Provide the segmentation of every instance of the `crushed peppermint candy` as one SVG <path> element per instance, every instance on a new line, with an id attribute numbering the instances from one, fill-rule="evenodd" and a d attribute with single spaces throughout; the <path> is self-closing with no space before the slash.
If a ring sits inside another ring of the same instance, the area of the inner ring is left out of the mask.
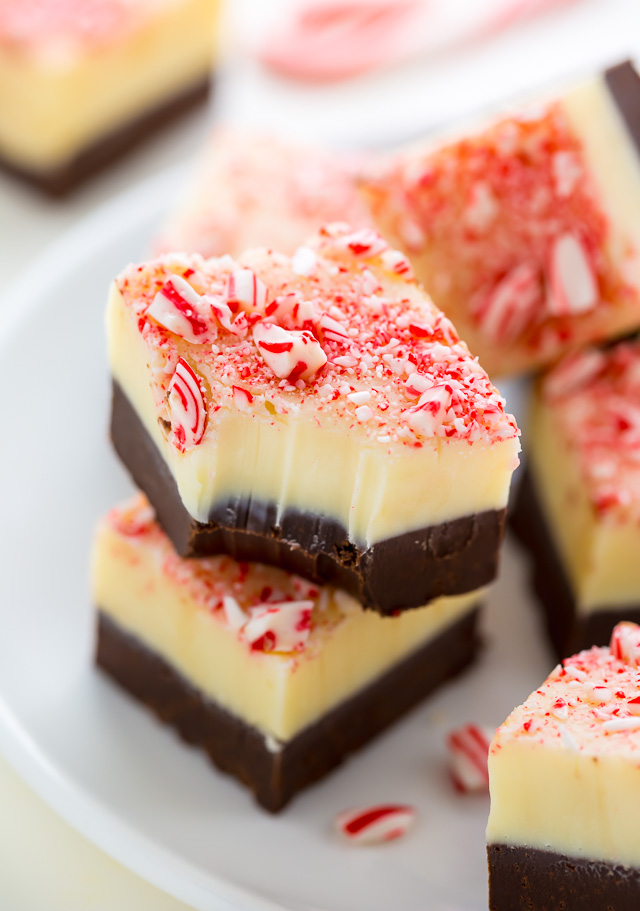
<path id="1" fill-rule="evenodd" d="M 356 845 L 374 845 L 394 840 L 404 836 L 415 821 L 417 814 L 415 808 L 407 805 L 383 804 L 346 810 L 338 814 L 335 819 L 336 828 L 347 840 Z"/>
<path id="2" fill-rule="evenodd" d="M 348 616 L 361 610 L 359 603 L 345 593 L 330 586 L 319 586 L 280 568 L 256 563 L 239 562 L 226 555 L 199 558 L 195 560 L 180 557 L 155 519 L 155 513 L 144 496 L 139 493 L 128 502 L 111 510 L 105 518 L 105 524 L 119 539 L 123 547 L 136 548 L 135 559 L 139 559 L 139 547 L 145 547 L 167 583 L 179 586 L 185 598 L 232 633 L 235 639 L 249 652 L 256 655 L 288 655 L 296 659 L 309 650 L 315 655 L 318 635 L 330 634 Z"/>
<path id="3" fill-rule="evenodd" d="M 466 793 L 478 791 L 488 791 L 489 784 L 488 767 L 488 757 L 493 731 L 475 724 L 470 723 L 450 732 L 447 737 L 447 746 L 449 753 L 449 771 L 456 790 L 462 793 Z"/>
<path id="4" fill-rule="evenodd" d="M 636 341 L 619 344 L 607 350 L 591 348 L 565 358 L 545 377 L 540 390 L 542 404 L 549 409 L 550 418 L 562 445 L 573 460 L 584 492 L 589 499 L 597 516 L 612 516 L 618 521 L 640 522 L 640 344 Z"/>
<path id="5" fill-rule="evenodd" d="M 536 744 L 592 757 L 619 755 L 640 765 L 640 625 L 621 621 L 612 631 L 610 647 L 594 647 L 576 654 L 556 667 L 545 681 L 524 704 L 516 708 L 497 732 L 491 751 L 498 751 L 509 742 L 525 736 L 534 738 Z"/>
<path id="6" fill-rule="evenodd" d="M 202 298 L 185 279 L 178 275 L 171 275 L 157 293 L 151 305 L 147 311 L 147 315 L 174 334 L 193 344 L 202 344 L 211 337 L 211 322 L 200 312 Z"/>
<path id="7" fill-rule="evenodd" d="M 205 431 L 207 419 L 207 410 L 199 378 L 186 360 L 180 358 L 168 388 L 167 403 L 173 437 L 176 447 L 182 452 L 192 449 L 201 443 Z"/>
<path id="8" fill-rule="evenodd" d="M 375 232 L 333 225 L 323 229 L 301 249 L 313 251 L 315 267 L 309 275 L 294 270 L 291 258 L 265 250 L 249 251 L 238 264 L 229 257 L 207 260 L 196 255 L 168 254 L 141 266 L 131 266 L 116 280 L 122 299 L 146 345 L 154 396 L 163 428 L 169 381 L 180 357 L 197 375 L 202 401 L 207 407 L 204 433 L 215 434 L 218 422 L 229 408 L 258 414 L 295 415 L 304 407 L 317 423 L 342 419 L 352 425 L 355 408 L 358 431 L 378 445 L 421 447 L 434 438 L 456 441 L 502 443 L 520 435 L 513 418 L 505 413 L 503 400 L 446 317 L 437 310 L 405 269 L 387 268 L 402 261 Z M 189 306 L 189 313 L 178 310 L 171 321 L 155 302 L 168 285 L 178 285 Z M 180 433 L 169 436 L 178 448 L 192 446 L 203 427 L 200 420 L 182 443 Z M 197 334 L 186 317 L 201 316 L 207 330 Z M 199 414 L 194 388 L 190 408 Z M 375 282 L 380 290 L 367 294 Z M 307 252 L 299 255 L 309 263 Z"/>

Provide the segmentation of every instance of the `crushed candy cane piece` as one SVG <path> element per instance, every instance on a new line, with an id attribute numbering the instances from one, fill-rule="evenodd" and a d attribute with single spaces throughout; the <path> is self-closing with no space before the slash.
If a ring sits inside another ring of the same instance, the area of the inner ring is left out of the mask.
<path id="1" fill-rule="evenodd" d="M 226 289 L 226 302 L 232 312 L 236 313 L 239 309 L 249 313 L 264 312 L 267 296 L 267 287 L 255 274 L 250 268 L 239 268 L 231 271 L 228 277 Z"/>
<path id="2" fill-rule="evenodd" d="M 444 422 L 452 400 L 452 388 L 447 384 L 437 384 L 426 390 L 421 396 L 417 405 L 406 411 L 407 421 L 412 430 L 425 437 L 432 436 L 437 428 Z"/>
<path id="3" fill-rule="evenodd" d="M 249 619 L 243 629 L 243 635 L 253 650 L 268 652 L 288 652 L 303 651 L 311 628 L 311 618 L 314 602 L 307 600 L 296 601 L 284 602 L 279 604 L 269 603 L 253 608 Z"/>
<path id="4" fill-rule="evenodd" d="M 483 335 L 496 342 L 509 342 L 519 337 L 541 311 L 543 301 L 541 280 L 539 270 L 532 265 L 525 263 L 514 268 L 503 277 L 490 291 L 479 294 L 471 303 L 471 313 Z"/>
<path id="5" fill-rule="evenodd" d="M 612 632 L 610 643 L 610 648 L 613 656 L 630 665 L 636 667 L 640 666 L 640 626 L 634 623 L 628 622 L 621 622 L 616 625 Z"/>
<path id="6" fill-rule="evenodd" d="M 548 290 L 547 310 L 554 316 L 568 315 L 587 312 L 595 308 L 599 299 L 597 279 L 588 253 L 579 237 L 568 232 L 556 239 L 552 247 L 547 270 Z"/>
<path id="7" fill-rule="evenodd" d="M 417 815 L 415 808 L 408 805 L 389 805 L 385 804 L 347 810 L 338 814 L 335 819 L 337 830 L 352 843 L 360 845 L 371 845 L 387 842 L 404 836 L 415 820 Z"/>
<path id="8" fill-rule="evenodd" d="M 593 348 L 583 350 L 568 356 L 549 372 L 543 382 L 543 390 L 546 397 L 551 400 L 557 399 L 576 391 L 593 379 L 598 376 L 606 365 L 606 357 L 602 351 Z"/>
<path id="9" fill-rule="evenodd" d="M 316 374 L 327 362 L 327 357 L 318 341 L 309 331 L 288 330 L 274 324 L 266 323 L 258 323 L 253 329 L 253 338 L 263 359 L 276 376 L 294 382 L 299 379 L 305 380 Z"/>
<path id="10" fill-rule="evenodd" d="M 207 412 L 204 398 L 199 379 L 187 361 L 180 357 L 174 374 L 169 385 L 167 401 L 171 425 L 173 433 L 172 439 L 179 451 L 183 452 L 193 448 L 201 442 L 205 432 Z"/>
<path id="11" fill-rule="evenodd" d="M 239 604 L 235 598 L 226 594 L 223 598 L 223 609 L 226 621 L 229 627 L 235 631 L 242 629 L 248 620 L 248 616 Z"/>
<path id="12" fill-rule="evenodd" d="M 199 305 L 202 298 L 185 279 L 178 275 L 171 275 L 155 296 L 147 311 L 147 315 L 174 334 L 193 344 L 201 344 L 208 340 L 210 333 L 210 325 L 203 317 L 199 311 Z"/>
<path id="13" fill-rule="evenodd" d="M 447 745 L 450 756 L 450 772 L 454 785 L 459 792 L 463 793 L 488 790 L 489 783 L 488 766 L 488 754 L 493 732 L 488 729 L 471 723 L 451 731 L 447 737 Z"/>

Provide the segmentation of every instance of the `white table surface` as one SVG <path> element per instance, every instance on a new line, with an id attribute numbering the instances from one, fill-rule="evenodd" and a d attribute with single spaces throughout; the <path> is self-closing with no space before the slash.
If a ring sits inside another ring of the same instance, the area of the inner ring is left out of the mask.
<path id="1" fill-rule="evenodd" d="M 363 143 L 375 146 L 416 134 L 430 125 L 450 122 L 453 118 L 576 71 L 609 64 L 627 56 L 640 56 L 640 4 L 635 0 L 584 0 L 576 5 L 518 28 L 482 46 L 430 61 L 418 61 L 379 75 L 327 88 L 304 88 L 266 76 L 251 62 L 234 63 L 219 88 L 216 111 L 219 116 L 249 124 L 267 124 L 310 139 L 323 138 L 340 144 Z M 187 906 L 162 894 L 101 853 L 54 815 L 0 758 L 0 907 L 16 911 L 128 911 L 179 911 Z M 19 277 L 50 242 L 89 211 L 150 173 L 191 156 L 206 132 L 206 120 L 198 114 L 181 123 L 150 146 L 132 156 L 66 203 L 50 203 L 10 180 L 0 176 L 0 289 Z M 259 35 L 265 15 L 276 5 L 253 0 L 234 0 L 232 15 Z M 0 321 L 4 295 L 0 290 Z"/>

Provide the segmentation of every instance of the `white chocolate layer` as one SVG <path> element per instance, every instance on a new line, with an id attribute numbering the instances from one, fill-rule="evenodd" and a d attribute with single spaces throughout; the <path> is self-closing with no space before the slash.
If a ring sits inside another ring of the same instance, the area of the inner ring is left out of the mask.
<path id="1" fill-rule="evenodd" d="M 543 685 L 521 706 L 517 707 L 496 733 L 489 755 L 491 808 L 487 831 L 487 843 L 515 845 L 552 851 L 574 857 L 640 867 L 640 841 L 637 836 L 637 823 L 640 806 L 640 717 L 627 707 L 629 700 L 639 697 L 638 670 L 610 656 L 609 648 L 587 651 L 564 661 L 566 672 L 558 666 Z"/>
<path id="2" fill-rule="evenodd" d="M 87 52 L 56 55 L 23 53 L 20 49 L 0 44 L 0 154 L 17 165 L 37 172 L 51 170 L 64 164 L 85 148 L 167 101 L 205 80 L 211 70 L 216 43 L 215 24 L 219 0 L 182 0 L 161 5 L 155 14 L 145 19 L 121 40 L 89 48 Z"/>
<path id="3" fill-rule="evenodd" d="M 343 524 L 351 540 L 365 547 L 406 532 L 489 510 L 504 508 L 519 449 L 517 430 L 482 371 L 461 345 L 435 345 L 440 356 L 454 349 L 454 368 L 468 371 L 469 382 L 483 389 L 476 400 L 474 392 L 462 389 L 463 415 L 448 429 L 440 426 L 422 440 L 407 425 L 405 415 L 417 398 L 405 393 L 405 374 L 399 377 L 380 359 L 379 373 L 357 374 L 353 367 L 341 367 L 337 351 L 323 378 L 297 388 L 277 379 L 256 362 L 251 339 L 228 346 L 212 356 L 208 345 L 187 345 L 171 333 L 143 335 L 151 321 L 139 323 L 146 306 L 136 296 L 135 283 L 148 273 L 152 289 L 179 264 L 167 257 L 139 270 L 133 268 L 111 288 L 107 319 L 111 371 L 159 449 L 175 479 L 186 511 L 196 520 L 207 523 L 212 509 L 238 495 L 277 506 L 281 516 L 287 509 L 316 512 Z M 178 354 L 186 356 L 206 382 L 208 403 L 207 428 L 202 442 L 182 453 L 166 429 L 165 391 Z M 418 307 L 428 314 L 423 293 L 414 284 L 387 277 L 371 263 L 380 282 L 380 298 Z M 255 250 L 249 261 L 268 284 L 273 261 L 283 270 L 291 261 Z M 346 382 L 346 388 L 369 392 L 371 418 L 363 417 L 358 403 L 339 391 Z M 190 259 L 199 272 L 209 267 L 215 275 L 231 261 Z M 319 298 L 313 282 L 299 277 L 297 286 Z M 237 385 L 241 383 L 243 394 L 238 404 Z M 130 275 L 134 286 L 124 292 Z M 416 370 L 408 360 L 404 371 Z M 249 404 L 244 389 L 252 394 Z M 329 389 L 327 397 L 318 386 Z"/>
<path id="4" fill-rule="evenodd" d="M 328 587 L 320 590 L 277 569 L 253 564 L 248 586 L 238 582 L 237 564 L 225 556 L 193 561 L 179 559 L 156 524 L 126 530 L 117 509 L 100 525 L 94 552 L 93 571 L 95 604 L 121 628 L 166 661 L 205 696 L 278 742 L 285 742 L 430 641 L 476 607 L 482 592 L 442 599 L 429 606 L 390 619 L 362 609 L 353 599 Z M 304 651 L 290 654 L 252 650 L 227 621 L 219 602 L 224 594 L 232 594 L 246 611 L 256 602 L 262 584 L 295 598 L 296 584 L 304 597 L 314 599 L 311 630 Z"/>

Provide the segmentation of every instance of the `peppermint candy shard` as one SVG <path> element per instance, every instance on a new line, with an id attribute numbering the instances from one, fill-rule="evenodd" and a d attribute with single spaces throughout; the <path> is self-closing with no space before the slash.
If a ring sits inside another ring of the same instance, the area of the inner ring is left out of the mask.
<path id="1" fill-rule="evenodd" d="M 407 421 L 411 429 L 420 436 L 427 437 L 433 436 L 438 428 L 443 424 L 447 416 L 452 400 L 452 388 L 447 384 L 438 384 L 432 386 L 422 393 L 417 405 L 406 410 Z"/>
<path id="2" fill-rule="evenodd" d="M 309 600 L 296 601 L 258 605 L 251 610 L 251 617 L 243 627 L 243 636 L 253 651 L 276 652 L 290 652 L 303 651 L 309 636 L 314 602 Z"/>
<path id="3" fill-rule="evenodd" d="M 390 247 L 387 242 L 379 233 L 372 229 L 368 228 L 364 228 L 357 231 L 341 236 L 336 240 L 335 245 L 339 248 L 343 248 L 347 250 L 356 257 L 361 257 L 367 259 L 379 256 Z"/>
<path id="4" fill-rule="evenodd" d="M 599 300 L 598 283 L 589 255 L 581 239 L 572 233 L 566 233 L 557 238 L 552 246 L 547 267 L 548 294 L 547 299 L 547 311 L 554 316 L 570 315 L 587 312 L 595 308 Z"/>
<path id="5" fill-rule="evenodd" d="M 640 626 L 634 623 L 628 622 L 621 622 L 616 625 L 612 632 L 610 643 L 610 649 L 613 656 L 618 659 L 631 666 L 636 667 L 640 667 Z"/>
<path id="6" fill-rule="evenodd" d="M 172 275 L 157 293 L 147 311 L 147 315 L 174 334 L 193 344 L 201 344 L 208 340 L 210 325 L 198 311 L 201 297 L 185 279 L 178 275 Z"/>
<path id="7" fill-rule="evenodd" d="M 262 313 L 265 308 L 267 297 L 267 287 L 255 274 L 251 269 L 245 268 L 233 269 L 227 278 L 226 293 L 226 302 L 232 313 L 242 310 L 248 313 L 258 312 Z"/>
<path id="8" fill-rule="evenodd" d="M 477 296 L 471 304 L 471 313 L 482 335 L 495 342 L 508 342 L 516 339 L 533 323 L 543 306 L 542 285 L 539 270 L 530 264 L 524 263 L 513 268 L 488 292 Z"/>
<path id="9" fill-rule="evenodd" d="M 488 757 L 490 744 L 493 734 L 490 730 L 471 723 L 452 731 L 448 734 L 446 743 L 449 753 L 449 771 L 455 787 L 460 793 L 488 791 L 489 786 L 488 763 Z"/>
<path id="10" fill-rule="evenodd" d="M 600 350 L 591 348 L 583 350 L 568 356 L 549 372 L 543 382 L 543 393 L 550 400 L 556 400 L 571 394 L 586 385 L 600 374 L 606 365 L 606 357 Z"/>
<path id="11" fill-rule="evenodd" d="M 417 814 L 414 807 L 407 805 L 390 805 L 384 804 L 347 810 L 338 814 L 335 819 L 335 824 L 339 832 L 353 844 L 364 845 L 378 844 L 394 840 L 404 836 L 415 820 Z"/>
<path id="12" fill-rule="evenodd" d="M 199 379 L 187 361 L 180 357 L 174 374 L 170 382 L 167 399 L 170 421 L 173 432 L 172 440 L 177 449 L 182 452 L 193 448 L 201 442 L 205 432 L 207 415 L 206 406 Z"/>
<path id="13" fill-rule="evenodd" d="M 267 365 L 276 376 L 294 382 L 299 379 L 306 380 L 316 374 L 327 362 L 327 357 L 317 339 L 308 330 L 288 330 L 274 324 L 258 323 L 253 329 L 253 337 L 259 352 Z"/>

